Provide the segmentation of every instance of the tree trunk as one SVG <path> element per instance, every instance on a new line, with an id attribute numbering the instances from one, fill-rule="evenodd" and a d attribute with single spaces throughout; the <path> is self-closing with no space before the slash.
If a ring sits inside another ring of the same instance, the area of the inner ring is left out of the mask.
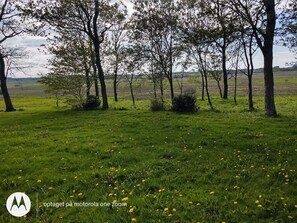
<path id="1" fill-rule="evenodd" d="M 93 36 L 92 40 L 94 45 L 95 61 L 97 67 L 99 80 L 100 82 L 101 88 L 101 92 L 103 103 L 103 104 L 102 108 L 105 110 L 109 109 L 107 92 L 106 87 L 104 74 L 101 63 L 100 52 L 100 45 L 102 42 L 104 38 L 104 32 L 101 33 L 101 40 L 99 39 L 98 28 L 98 20 L 97 22 L 99 15 L 99 1 L 97 0 L 94 1 L 95 5 L 95 13 L 93 19 Z"/>
<path id="2" fill-rule="evenodd" d="M 221 83 L 217 80 L 216 80 L 219 91 L 220 96 L 222 99 L 222 90 L 220 84 Z"/>
<path id="3" fill-rule="evenodd" d="M 160 82 L 160 86 L 161 98 L 162 102 L 164 99 L 164 90 L 163 81 L 161 77 Z"/>
<path id="4" fill-rule="evenodd" d="M 153 86 L 154 94 L 154 98 L 157 99 L 157 83 L 155 79 L 153 79 Z"/>
<path id="5" fill-rule="evenodd" d="M 263 2 L 266 7 L 267 20 L 266 33 L 264 40 L 263 54 L 264 58 L 264 71 L 265 93 L 265 107 L 266 115 L 269 116 L 276 116 L 277 114 L 275 106 L 274 95 L 274 87 L 273 64 L 273 49 L 274 35 L 276 22 L 275 7 L 275 1 L 267 0 L 263 0 Z"/>
<path id="6" fill-rule="evenodd" d="M 0 52 L 0 75 L 1 89 L 5 104 L 6 108 L 6 112 L 9 112 L 16 111 L 13 106 L 8 90 L 7 85 L 7 80 L 5 72 L 5 63 L 3 55 Z"/>
<path id="7" fill-rule="evenodd" d="M 253 99 L 253 95 L 252 82 L 252 75 L 249 75 L 248 78 L 248 94 L 249 100 L 248 98 L 249 104 L 249 111 L 254 111 Z"/>
<path id="8" fill-rule="evenodd" d="M 236 106 L 237 104 L 237 75 L 238 77 L 237 72 L 237 67 L 236 69 L 235 77 L 234 88 L 234 102 Z"/>
<path id="9" fill-rule="evenodd" d="M 115 67 L 116 65 L 114 72 L 114 79 L 113 83 L 114 97 L 115 102 L 118 102 L 117 87 L 118 79 L 117 81 L 118 75 L 118 56 L 116 59 L 116 63 Z"/>
<path id="10" fill-rule="evenodd" d="M 201 74 L 202 80 L 202 89 L 201 96 L 201 100 L 204 101 L 205 95 L 205 85 L 204 76 L 205 75 Z"/>
<path id="11" fill-rule="evenodd" d="M 265 107 L 266 115 L 269 116 L 276 116 L 277 114 L 275 106 L 274 97 L 274 84 L 273 69 L 272 60 L 273 62 L 273 57 L 272 52 L 270 52 L 268 51 L 264 56 L 264 71 L 265 91 Z"/>
<path id="12" fill-rule="evenodd" d="M 134 94 L 133 87 L 132 83 L 129 83 L 131 95 L 132 100 L 133 104 L 134 108 L 135 106 L 135 99 Z"/>
<path id="13" fill-rule="evenodd" d="M 208 100 L 208 102 L 211 108 L 211 110 L 214 110 L 210 97 L 210 96 L 208 88 L 208 81 L 207 74 L 202 75 L 204 76 L 205 80 L 205 88 Z"/>
<path id="14" fill-rule="evenodd" d="M 223 95 L 223 99 L 227 99 L 228 97 L 228 74 L 226 64 L 226 49 L 224 46 L 222 49 L 222 66 L 223 76 L 224 90 Z"/>
<path id="15" fill-rule="evenodd" d="M 89 67 L 88 69 L 86 64 L 85 67 L 86 65 L 85 69 L 86 81 L 87 90 L 86 88 L 86 94 L 88 98 L 90 96 L 91 86 L 90 76 L 90 72 Z"/>
<path id="16" fill-rule="evenodd" d="M 174 89 L 173 82 L 172 73 L 170 78 L 168 78 L 168 79 L 170 87 L 171 100 L 173 101 L 174 95 Z"/>

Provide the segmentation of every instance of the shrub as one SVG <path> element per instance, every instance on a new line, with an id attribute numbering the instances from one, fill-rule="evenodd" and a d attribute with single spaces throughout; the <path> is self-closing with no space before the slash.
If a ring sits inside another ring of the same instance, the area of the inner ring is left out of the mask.
<path id="1" fill-rule="evenodd" d="M 172 106 L 172 110 L 178 112 L 193 112 L 197 110 L 195 103 L 196 103 L 196 99 L 195 95 L 191 95 L 187 94 L 185 95 L 180 95 L 173 98 Z"/>
<path id="2" fill-rule="evenodd" d="M 153 99 L 152 101 L 151 99 L 151 104 L 150 108 L 151 106 L 151 111 L 161 111 L 165 110 L 164 102 L 160 99 Z"/>
<path id="3" fill-rule="evenodd" d="M 88 110 L 90 110 L 98 108 L 100 105 L 100 101 L 96 96 L 92 95 L 90 95 L 82 105 L 83 109 Z"/>

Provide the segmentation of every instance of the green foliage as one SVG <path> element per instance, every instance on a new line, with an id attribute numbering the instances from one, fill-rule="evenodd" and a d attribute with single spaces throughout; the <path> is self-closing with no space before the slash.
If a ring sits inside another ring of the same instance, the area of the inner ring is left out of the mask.
<path id="1" fill-rule="evenodd" d="M 85 102 L 82 105 L 84 110 L 90 110 L 97 109 L 100 105 L 100 101 L 97 97 L 93 95 L 89 95 Z"/>
<path id="2" fill-rule="evenodd" d="M 178 112 L 193 112 L 197 110 L 196 103 L 196 97 L 195 95 L 187 94 L 185 95 L 180 95 L 173 98 L 172 105 L 172 110 Z"/>
<path id="3" fill-rule="evenodd" d="M 248 113 L 244 111 L 246 107 L 246 98 L 238 98 L 238 106 L 231 106 L 234 102 L 215 98 L 214 101 L 221 113 L 211 113 L 206 101 L 198 101 L 202 111 L 192 114 L 167 112 L 155 113 L 149 111 L 150 105 L 149 101 L 138 101 L 144 105 L 142 110 L 131 109 L 126 111 L 113 110 L 105 111 L 74 111 L 64 108 L 57 109 L 53 106 L 54 98 L 30 96 L 14 96 L 16 105 L 26 110 L 9 114 L 0 112 L 0 138 L 5 140 L 0 141 L 1 164 L 0 169 L 0 197 L 4 202 L 11 193 L 18 191 L 26 192 L 35 206 L 26 218 L 12 218 L 4 206 L 0 206 L 0 222 L 34 222 L 131 222 L 132 218 L 136 218 L 137 222 L 237 222 L 294 222 L 297 218 L 296 205 L 297 171 L 296 146 L 297 96 L 276 97 L 276 102 L 279 107 L 280 118 L 265 118 L 263 108 L 263 99 L 255 96 L 255 105 L 259 112 Z M 123 198 L 127 198 L 127 207 L 61 208 L 45 208 L 43 202 L 112 202 L 116 200 L 121 203 Z M 110 105 L 130 108 L 131 104 L 128 100 Z M 37 193 L 39 198 L 39 214 L 37 218 L 35 202 Z M 0 102 L 1 109 L 4 102 Z"/>
<path id="4" fill-rule="evenodd" d="M 150 104 L 151 111 L 163 111 L 165 110 L 165 106 L 163 101 L 160 99 L 155 99 L 151 100 L 151 106 Z"/>

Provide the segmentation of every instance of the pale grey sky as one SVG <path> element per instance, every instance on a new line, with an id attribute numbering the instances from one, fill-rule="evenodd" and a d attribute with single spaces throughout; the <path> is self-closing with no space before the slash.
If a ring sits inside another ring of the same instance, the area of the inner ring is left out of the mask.
<path id="1" fill-rule="evenodd" d="M 23 47 L 27 52 L 27 56 L 24 58 L 19 60 L 18 62 L 21 67 L 28 67 L 21 72 L 19 71 L 14 71 L 14 77 L 34 77 L 38 76 L 41 72 L 43 74 L 47 73 L 46 65 L 48 60 L 51 56 L 46 54 L 37 49 L 42 45 L 47 43 L 45 37 L 27 36 L 22 37 L 17 37 L 10 40 L 6 42 L 7 46 L 15 47 L 15 46 L 19 47 Z M 288 62 L 296 61 L 295 55 L 286 48 L 282 46 L 275 46 L 274 53 L 274 66 L 285 67 Z M 263 67 L 263 57 L 260 51 L 256 54 L 254 62 L 256 68 Z M 130 14 L 133 10 L 133 5 L 130 0 L 124 0 Z"/>

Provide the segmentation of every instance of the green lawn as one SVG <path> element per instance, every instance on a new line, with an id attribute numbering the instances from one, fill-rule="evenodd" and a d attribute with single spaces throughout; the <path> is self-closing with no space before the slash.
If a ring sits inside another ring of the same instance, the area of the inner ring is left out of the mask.
<path id="1" fill-rule="evenodd" d="M 150 112 L 148 101 L 137 101 L 137 109 L 131 109 L 131 101 L 126 101 L 113 105 L 110 111 L 72 111 L 67 108 L 55 108 L 54 98 L 28 96 L 12 96 L 18 111 L 14 113 L 0 113 L 0 152 L 1 156 L 0 175 L 0 222 L 115 222 L 226 222 L 297 222 L 297 96 L 276 97 L 277 108 L 280 115 L 276 118 L 264 117 L 263 98 L 255 98 L 257 112 L 246 112 L 247 98 L 239 98 L 239 106 L 234 106 L 232 100 L 226 101 L 215 99 L 214 104 L 218 112 L 210 112 L 206 102 L 197 101 L 201 110 L 194 114 L 179 114 L 171 112 Z M 14 192 L 25 192 L 32 200 L 32 210 L 27 216 L 20 219 L 11 217 L 5 207 L 7 197 Z M 127 203 L 127 207 L 90 207 L 48 208 L 43 206 L 43 202 L 72 202 L 96 202 L 103 203 L 122 202 Z M 36 205 L 37 193 L 39 198 L 38 209 Z M 4 107 L 1 100 L 0 109 Z"/>

